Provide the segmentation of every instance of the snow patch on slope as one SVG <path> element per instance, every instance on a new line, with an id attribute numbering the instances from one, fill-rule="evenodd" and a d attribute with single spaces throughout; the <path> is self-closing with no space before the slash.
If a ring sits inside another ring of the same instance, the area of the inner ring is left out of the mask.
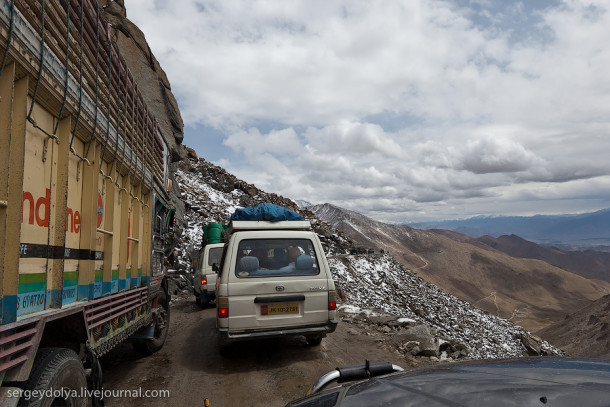
<path id="1" fill-rule="evenodd" d="M 469 348 L 471 358 L 477 359 L 518 357 L 523 356 L 524 349 L 519 336 L 525 332 L 522 327 L 517 326 L 506 320 L 487 313 L 445 292 L 432 284 L 426 282 L 415 274 L 405 270 L 403 266 L 388 255 L 380 256 L 348 256 L 328 258 L 336 285 L 346 294 L 346 304 L 354 309 L 371 309 L 403 319 L 414 320 L 436 328 L 441 337 L 458 340 Z M 544 341 L 543 349 L 559 352 Z"/>

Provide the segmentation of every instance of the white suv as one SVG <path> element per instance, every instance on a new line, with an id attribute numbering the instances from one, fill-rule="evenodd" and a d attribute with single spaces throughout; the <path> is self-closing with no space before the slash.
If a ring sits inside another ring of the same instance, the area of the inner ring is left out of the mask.
<path id="1" fill-rule="evenodd" d="M 208 244 L 201 249 L 197 267 L 194 275 L 193 288 L 197 304 L 204 306 L 209 304 L 215 297 L 215 292 L 217 276 L 217 271 L 213 270 L 214 264 L 219 265 L 221 262 L 224 245 L 224 243 L 218 243 L 216 244 Z"/>
<path id="2" fill-rule="evenodd" d="M 318 345 L 326 334 L 335 331 L 337 324 L 335 317 L 336 309 L 335 287 L 323 249 L 317 236 L 311 229 L 310 221 L 282 221 L 278 222 L 256 221 L 233 221 L 230 227 L 231 236 L 227 244 L 222 266 L 217 282 L 217 322 L 221 352 L 233 341 L 302 334 L 310 345 Z"/>

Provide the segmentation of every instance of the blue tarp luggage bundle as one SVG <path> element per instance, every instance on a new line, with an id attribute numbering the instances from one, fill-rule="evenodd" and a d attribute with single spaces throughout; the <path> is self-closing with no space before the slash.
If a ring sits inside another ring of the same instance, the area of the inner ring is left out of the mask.
<path id="1" fill-rule="evenodd" d="M 299 214 L 291 210 L 281 206 L 267 203 L 262 203 L 254 207 L 238 209 L 231 215 L 231 220 L 267 221 L 273 222 L 284 221 L 301 221 L 305 219 Z"/>

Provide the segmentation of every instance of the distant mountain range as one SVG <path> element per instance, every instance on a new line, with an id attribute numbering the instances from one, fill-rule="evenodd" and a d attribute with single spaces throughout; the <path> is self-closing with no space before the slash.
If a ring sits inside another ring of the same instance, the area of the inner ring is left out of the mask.
<path id="1" fill-rule="evenodd" d="M 361 214 L 328 204 L 309 206 L 317 216 L 342 232 L 357 245 L 378 250 L 382 248 L 410 270 L 461 299 L 493 314 L 506 318 L 531 330 L 536 330 L 559 320 L 610 291 L 610 284 L 606 281 L 600 281 L 604 271 L 602 266 L 598 270 L 593 281 L 565 269 L 576 261 L 567 254 L 556 253 L 556 258 L 542 247 L 531 256 L 525 251 L 536 245 L 517 239 L 479 240 L 457 232 L 445 230 L 422 230 L 403 225 L 391 225 L 376 221 Z M 557 266 L 552 265 L 543 260 L 552 260 Z"/>
<path id="2" fill-rule="evenodd" d="M 420 229 L 445 229 L 455 231 L 475 238 L 487 235 L 494 237 L 505 235 L 516 235 L 533 242 L 546 245 L 556 245 L 574 247 L 591 247 L 595 246 L 596 250 L 610 251 L 610 208 L 595 212 L 575 215 L 539 215 L 528 217 L 475 217 L 462 220 L 450 220 L 434 222 L 427 222 L 407 223 L 408 226 Z"/>

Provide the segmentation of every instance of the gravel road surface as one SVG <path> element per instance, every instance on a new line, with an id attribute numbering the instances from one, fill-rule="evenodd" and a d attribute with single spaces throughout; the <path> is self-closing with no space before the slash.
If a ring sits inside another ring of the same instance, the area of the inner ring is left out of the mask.
<path id="1" fill-rule="evenodd" d="M 147 391 L 169 391 L 169 397 L 133 397 L 129 392 L 124 392 L 122 397 L 112 397 L 105 400 L 107 406 L 203 406 L 205 398 L 209 399 L 211 407 L 230 406 L 282 406 L 294 399 L 305 395 L 319 377 L 339 366 L 365 363 L 366 358 L 372 361 L 388 361 L 406 368 L 421 363 L 412 358 L 407 358 L 391 347 L 387 346 L 378 333 L 366 333 L 363 327 L 345 322 L 340 322 L 336 332 L 326 337 L 319 346 L 311 347 L 300 337 L 251 341 L 234 344 L 229 355 L 225 358 L 219 354 L 215 324 L 215 307 L 203 309 L 196 305 L 192 295 L 184 293 L 172 297 L 170 331 L 164 347 L 154 355 L 143 357 L 134 352 L 129 344 L 124 344 L 102 358 L 104 391 L 116 394 L 120 391 L 140 391 L 145 396 Z"/>

